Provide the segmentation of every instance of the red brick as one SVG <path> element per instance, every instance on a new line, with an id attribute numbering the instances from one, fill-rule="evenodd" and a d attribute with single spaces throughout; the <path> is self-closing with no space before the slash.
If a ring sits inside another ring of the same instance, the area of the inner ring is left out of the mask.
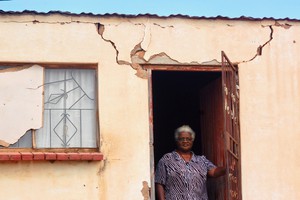
<path id="1" fill-rule="evenodd" d="M 69 159 L 72 160 L 81 160 L 81 155 L 78 153 L 68 153 L 69 155 Z"/>
<path id="2" fill-rule="evenodd" d="M 13 152 L 9 153 L 10 160 L 15 161 L 20 161 L 22 158 L 20 153 L 18 152 Z"/>
<path id="3" fill-rule="evenodd" d="M 56 159 L 59 160 L 69 160 L 69 155 L 66 153 L 56 153 L 57 157 Z"/>
<path id="4" fill-rule="evenodd" d="M 92 153 L 86 153 L 88 152 L 84 153 L 80 153 L 81 155 L 81 160 L 93 160 L 93 156 Z"/>
<path id="5" fill-rule="evenodd" d="M 103 154 L 101 153 L 92 153 L 93 157 L 93 160 L 99 161 L 103 160 Z"/>
<path id="6" fill-rule="evenodd" d="M 69 153 L 64 153 L 44 152 L 0 152 L 0 161 L 10 161 L 8 160 L 14 161 L 25 160 L 23 161 L 30 160 L 62 160 L 68 161 L 66 160 L 81 161 L 79 160 L 88 161 L 98 161 L 103 160 L 103 154 L 99 152 L 87 152 L 77 153 L 73 152 Z"/>
<path id="7" fill-rule="evenodd" d="M 9 158 L 9 154 L 7 153 L 0 153 L 0 161 L 7 161 L 11 158 Z"/>
<path id="8" fill-rule="evenodd" d="M 33 160 L 33 154 L 30 152 L 20 152 L 22 157 L 22 160 Z"/>
<path id="9" fill-rule="evenodd" d="M 33 160 L 45 160 L 45 154 L 42 152 L 33 152 Z"/>
<path id="10" fill-rule="evenodd" d="M 56 160 L 56 153 L 46 152 L 45 153 L 45 160 Z"/>

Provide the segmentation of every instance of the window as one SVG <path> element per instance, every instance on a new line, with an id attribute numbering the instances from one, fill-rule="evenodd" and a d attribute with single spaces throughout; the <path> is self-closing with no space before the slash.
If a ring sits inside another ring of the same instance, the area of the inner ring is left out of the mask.
<path id="1" fill-rule="evenodd" d="M 76 148 L 92 148 L 97 146 L 96 141 L 96 107 L 95 70 L 89 69 L 46 69 L 45 72 L 44 95 L 44 123 L 43 127 L 35 132 L 36 140 L 36 148 L 67 148 L 71 147 Z"/>
<path id="2" fill-rule="evenodd" d="M 49 148 L 53 149 L 70 148 L 97 148 L 98 144 L 97 139 L 97 119 L 96 114 L 97 102 L 96 69 L 66 69 L 46 68 L 45 70 L 44 84 L 42 85 L 44 92 L 44 99 L 43 128 L 36 130 L 30 130 L 15 143 L 10 145 L 8 148 L 23 148 L 42 149 Z"/>

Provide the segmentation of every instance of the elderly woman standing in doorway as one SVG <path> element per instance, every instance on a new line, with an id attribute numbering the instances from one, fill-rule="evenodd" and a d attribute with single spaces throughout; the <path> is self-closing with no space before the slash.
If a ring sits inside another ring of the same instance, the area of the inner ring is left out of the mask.
<path id="1" fill-rule="evenodd" d="M 194 131 L 188 126 L 184 125 L 175 130 L 175 139 L 177 147 L 173 152 L 165 154 L 159 161 L 157 167 L 155 175 L 155 183 L 158 200 L 206 200 L 208 199 L 206 187 L 206 182 L 207 176 L 212 177 L 218 177 L 224 175 L 226 171 L 226 167 L 217 167 L 211 162 L 203 156 L 196 155 L 191 151 L 195 137 Z"/>

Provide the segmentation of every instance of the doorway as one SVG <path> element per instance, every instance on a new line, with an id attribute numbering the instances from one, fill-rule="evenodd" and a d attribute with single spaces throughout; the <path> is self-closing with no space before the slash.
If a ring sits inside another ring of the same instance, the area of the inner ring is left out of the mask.
<path id="1" fill-rule="evenodd" d="M 170 71 L 152 70 L 151 74 L 152 80 L 152 107 L 153 125 L 154 167 L 157 165 L 158 161 L 164 154 L 175 150 L 174 133 L 175 129 L 182 125 L 189 125 L 196 133 L 196 137 L 193 148 L 194 153 L 200 155 L 204 155 L 216 165 L 224 166 L 225 162 L 224 149 L 223 129 L 224 125 L 223 114 L 222 85 L 222 75 L 221 70 L 213 71 Z M 214 180 L 208 180 L 208 191 L 209 199 L 221 200 L 225 199 L 225 177 Z"/>

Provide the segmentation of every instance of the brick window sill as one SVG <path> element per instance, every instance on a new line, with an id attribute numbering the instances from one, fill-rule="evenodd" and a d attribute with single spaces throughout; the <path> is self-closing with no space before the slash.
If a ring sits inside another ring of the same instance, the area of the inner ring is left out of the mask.
<path id="1" fill-rule="evenodd" d="M 99 161 L 103 160 L 103 154 L 98 152 L 86 152 L 70 153 L 66 153 L 46 152 L 0 152 L 0 162 L 7 161 Z"/>

